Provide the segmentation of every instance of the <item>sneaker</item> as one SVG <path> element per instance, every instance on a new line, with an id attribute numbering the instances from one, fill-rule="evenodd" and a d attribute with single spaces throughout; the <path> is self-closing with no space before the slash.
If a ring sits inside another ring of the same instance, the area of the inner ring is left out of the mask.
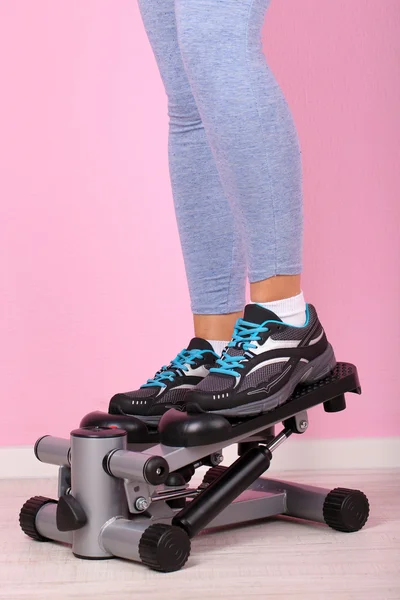
<path id="1" fill-rule="evenodd" d="M 306 307 L 306 323 L 301 327 L 286 324 L 274 313 L 257 304 L 248 304 L 245 308 L 243 319 L 237 319 L 232 339 L 225 348 L 215 367 L 210 368 L 210 374 L 185 396 L 185 405 L 192 403 L 196 405 L 198 410 L 220 414 L 230 417 L 255 416 L 269 411 L 286 402 L 290 397 L 298 384 L 314 382 L 326 376 L 337 365 L 334 352 L 327 339 L 314 307 L 308 303 Z"/>
<path id="2" fill-rule="evenodd" d="M 157 424 L 162 414 L 177 403 L 182 402 L 188 390 L 192 389 L 208 375 L 210 367 L 215 366 L 218 356 L 214 351 L 210 343 L 204 339 L 195 337 L 190 342 L 187 348 L 182 350 L 167 366 L 163 366 L 157 373 L 137 390 L 114 395 L 110 401 L 109 408 L 109 414 L 115 414 L 132 415 L 139 418 L 149 424 Z"/>

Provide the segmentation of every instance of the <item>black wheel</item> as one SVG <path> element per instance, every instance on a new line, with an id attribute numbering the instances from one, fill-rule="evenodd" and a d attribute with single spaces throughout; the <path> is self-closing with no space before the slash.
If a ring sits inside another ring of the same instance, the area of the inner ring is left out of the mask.
<path id="1" fill-rule="evenodd" d="M 160 523 L 156 523 L 147 528 L 142 535 L 139 544 L 139 554 L 141 559 L 144 564 L 154 570 L 164 572 L 171 572 L 176 571 L 182 568 L 188 559 L 191 546 L 189 537 L 185 531 L 179 527 Z"/>
<path id="2" fill-rule="evenodd" d="M 39 511 L 45 504 L 52 503 L 58 504 L 56 500 L 40 496 L 35 496 L 26 501 L 21 510 L 19 516 L 19 524 L 24 533 L 36 541 L 49 541 L 44 537 L 37 531 L 35 523 L 36 516 Z"/>
<path id="3" fill-rule="evenodd" d="M 344 532 L 352 532 L 359 531 L 365 524 L 369 516 L 369 502 L 365 494 L 361 491 L 344 488 L 334 488 L 326 497 L 323 508 L 323 514 L 325 522 L 333 529 Z"/>

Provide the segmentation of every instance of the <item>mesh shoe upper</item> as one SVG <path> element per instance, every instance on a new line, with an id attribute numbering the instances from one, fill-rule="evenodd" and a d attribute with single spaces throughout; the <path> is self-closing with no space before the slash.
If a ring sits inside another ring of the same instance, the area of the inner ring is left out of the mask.
<path id="1" fill-rule="evenodd" d="M 307 362 L 319 355 L 325 350 L 328 344 L 324 331 L 319 321 L 315 308 L 311 304 L 307 304 L 307 320 L 304 327 L 296 327 L 285 324 L 274 313 L 256 304 L 248 304 L 245 309 L 244 318 L 238 320 L 232 340 L 208 376 L 186 395 L 185 402 L 198 404 L 203 410 L 218 410 L 248 403 L 253 400 L 252 391 L 258 388 L 268 389 L 268 385 L 275 381 L 286 382 L 290 370 L 292 375 L 300 361 Z"/>
<path id="2" fill-rule="evenodd" d="M 109 403 L 109 413 L 114 414 L 125 414 L 139 416 L 161 416 L 170 406 L 182 403 L 188 390 L 193 389 L 209 372 L 210 367 L 215 366 L 215 362 L 218 357 L 209 343 L 201 338 L 193 338 L 186 349 L 182 350 L 169 364 L 164 366 L 150 379 L 137 390 L 115 394 Z"/>

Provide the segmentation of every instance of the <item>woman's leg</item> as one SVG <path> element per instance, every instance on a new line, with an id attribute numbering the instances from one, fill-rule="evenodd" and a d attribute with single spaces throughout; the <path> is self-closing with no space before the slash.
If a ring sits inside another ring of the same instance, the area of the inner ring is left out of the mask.
<path id="1" fill-rule="evenodd" d="M 289 399 L 299 382 L 313 382 L 323 377 L 336 365 L 334 354 L 313 306 L 305 304 L 300 288 L 303 226 L 301 160 L 296 130 L 286 101 L 266 62 L 262 49 L 261 30 L 269 0 L 176 0 L 178 39 L 184 64 L 226 196 L 239 223 L 245 244 L 253 303 L 246 306 L 243 319 L 238 319 L 231 342 L 208 376 L 185 396 L 185 404 L 194 402 L 204 410 L 235 417 L 252 416 L 273 409 Z"/>
<path id="2" fill-rule="evenodd" d="M 172 190 L 193 312 L 196 336 L 215 340 L 230 340 L 236 319 L 240 315 L 245 303 L 246 266 L 242 241 L 229 204 L 221 184 L 220 177 L 183 64 L 177 38 L 174 0 L 139 0 L 139 6 L 145 28 L 154 53 L 167 95 L 169 120 L 168 152 Z"/>
<path id="3" fill-rule="evenodd" d="M 194 318 L 195 336 L 186 348 L 138 389 L 130 392 L 117 394 L 110 400 L 110 412 L 132 414 L 151 423 L 157 422 L 165 410 L 183 399 L 189 389 L 203 380 L 231 337 L 237 318 L 241 316 L 245 301 L 246 268 L 241 238 L 228 202 L 221 184 L 219 175 L 183 65 L 177 40 L 174 0 L 139 0 L 139 6 L 145 27 L 164 83 L 168 101 L 169 127 L 168 150 L 172 190 Z"/>
<path id="4" fill-rule="evenodd" d="M 297 135 L 291 114 L 283 94 L 266 62 L 262 48 L 261 31 L 269 0 L 175 0 L 179 44 L 185 67 L 225 193 L 240 225 L 244 239 L 253 301 L 263 302 L 297 295 L 300 290 L 300 274 L 302 266 L 302 236 L 303 230 L 301 158 Z"/>

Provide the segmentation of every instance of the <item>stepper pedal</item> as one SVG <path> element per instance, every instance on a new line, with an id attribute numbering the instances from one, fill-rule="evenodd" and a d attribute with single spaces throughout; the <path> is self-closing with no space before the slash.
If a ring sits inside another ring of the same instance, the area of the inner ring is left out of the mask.
<path id="1" fill-rule="evenodd" d="M 264 414 L 258 416 L 245 418 L 229 418 L 216 413 L 201 411 L 196 404 L 187 404 L 186 413 L 172 408 L 162 416 L 158 428 L 161 443 L 167 446 L 192 447 L 223 442 L 233 438 L 271 427 L 288 419 L 319 404 L 323 404 L 326 412 L 336 412 L 345 408 L 344 394 L 348 392 L 360 394 L 361 390 L 356 367 L 349 363 L 337 363 L 335 369 L 321 380 L 312 384 L 298 386 L 289 400 L 282 405 Z"/>

